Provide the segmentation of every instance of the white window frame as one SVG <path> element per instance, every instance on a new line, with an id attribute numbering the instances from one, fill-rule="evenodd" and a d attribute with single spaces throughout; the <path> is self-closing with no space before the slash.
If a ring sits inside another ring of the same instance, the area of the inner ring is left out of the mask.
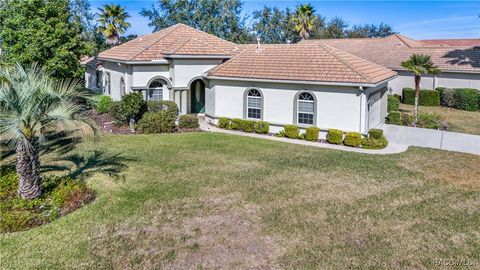
<path id="1" fill-rule="evenodd" d="M 307 126 L 310 125 L 315 125 L 316 109 L 315 98 L 312 93 L 307 92 L 303 92 L 298 95 L 296 102 L 297 107 L 296 118 L 298 124 Z M 300 113 L 312 115 L 312 123 L 301 123 L 300 120 Z M 313 106 L 313 112 L 301 111 L 301 109 L 300 102 L 307 103 L 311 103 Z M 303 100 L 302 101 L 301 96 L 305 94 L 307 94 L 311 96 L 312 100 Z"/>
<path id="2" fill-rule="evenodd" d="M 246 118 L 249 119 L 256 120 L 260 120 L 262 119 L 263 111 L 263 97 L 261 92 L 257 89 L 249 89 L 247 90 L 246 101 Z M 249 109 L 252 109 L 259 110 L 259 116 L 258 118 L 249 116 Z M 259 107 L 250 107 L 249 104 L 249 99 L 252 99 L 257 101 L 260 105 Z M 251 91 L 255 91 L 260 95 L 256 96 L 250 96 L 250 92 L 253 92 Z"/>
<path id="3" fill-rule="evenodd" d="M 149 85 L 149 87 L 147 90 L 147 100 L 156 101 L 162 101 L 163 99 L 163 92 L 165 85 L 164 83 L 159 80 L 153 80 Z M 161 83 L 161 87 L 150 87 L 153 84 L 157 82 L 159 82 Z M 160 98 L 155 98 L 158 97 Z"/>

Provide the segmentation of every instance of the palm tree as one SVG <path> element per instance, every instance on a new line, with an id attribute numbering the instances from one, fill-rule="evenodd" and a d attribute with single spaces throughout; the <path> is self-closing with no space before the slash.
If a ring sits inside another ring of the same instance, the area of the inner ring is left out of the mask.
<path id="1" fill-rule="evenodd" d="M 316 18 L 314 14 L 315 10 L 311 4 L 303 4 L 299 6 L 298 6 L 292 20 L 295 26 L 294 27 L 295 31 L 299 32 L 301 39 L 308 39 L 310 35 L 309 32 L 313 29 L 315 22 Z"/>
<path id="2" fill-rule="evenodd" d="M 96 15 L 100 18 L 96 21 L 101 23 L 96 32 L 102 33 L 106 39 L 106 43 L 112 45 L 118 45 L 120 42 L 120 35 L 124 33 L 130 27 L 130 23 L 125 20 L 130 17 L 123 7 L 119 5 L 113 4 L 108 5 L 104 5 L 104 8 L 99 8 L 100 13 Z"/>
<path id="3" fill-rule="evenodd" d="M 402 67 L 409 71 L 414 72 L 415 86 L 416 93 L 415 98 L 415 109 L 414 107 L 415 124 L 418 120 L 418 111 L 420 90 L 420 86 L 421 76 L 424 74 L 432 74 L 432 75 L 440 73 L 441 71 L 437 66 L 432 63 L 430 55 L 418 54 L 413 54 L 408 60 L 401 63 Z"/>
<path id="4" fill-rule="evenodd" d="M 78 90 L 80 85 L 78 81 L 72 79 L 60 81 L 54 81 L 44 69 L 38 68 L 35 64 L 25 69 L 18 63 L 13 66 L 0 66 L 0 137 L 12 146 L 16 152 L 16 169 L 19 180 L 18 194 L 24 199 L 33 199 L 38 197 L 42 194 L 41 185 L 39 147 L 40 140 L 48 131 L 61 130 L 74 130 L 79 128 L 81 123 L 87 123 L 89 127 L 93 127 L 90 121 L 82 112 L 79 100 L 87 97 L 86 92 Z"/>

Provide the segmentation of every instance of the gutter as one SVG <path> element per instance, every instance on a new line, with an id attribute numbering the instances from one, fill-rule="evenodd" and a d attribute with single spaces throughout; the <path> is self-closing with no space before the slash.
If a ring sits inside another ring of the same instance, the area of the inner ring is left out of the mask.
<path id="1" fill-rule="evenodd" d="M 163 57 L 167 58 L 186 59 L 230 59 L 231 57 L 232 56 L 226 55 L 178 55 L 172 54 L 168 55 L 168 54 Z"/>
<path id="2" fill-rule="evenodd" d="M 153 65 L 158 64 L 169 64 L 169 61 L 164 59 L 155 60 L 147 61 L 132 61 L 120 60 L 109 58 L 105 58 L 99 57 L 96 59 L 100 60 L 110 62 L 126 64 L 149 64 Z"/>

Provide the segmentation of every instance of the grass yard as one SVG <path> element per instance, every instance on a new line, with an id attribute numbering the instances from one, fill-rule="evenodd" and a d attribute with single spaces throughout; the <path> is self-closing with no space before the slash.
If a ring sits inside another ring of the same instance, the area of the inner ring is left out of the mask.
<path id="1" fill-rule="evenodd" d="M 428 269 L 439 268 L 433 261 L 437 259 L 471 260 L 480 268 L 480 157 L 471 155 L 415 148 L 398 155 L 369 155 L 308 147 L 265 140 L 213 133 L 186 133 L 170 135 L 105 136 L 96 142 L 82 143 L 64 159 L 54 155 L 43 157 L 44 165 L 51 169 L 60 169 L 67 164 L 77 176 L 84 176 L 97 192 L 96 201 L 71 214 L 44 226 L 27 231 L 0 235 L 0 269 L 227 269 L 240 268 L 331 269 L 363 268 L 382 269 Z M 102 171 L 122 177 L 109 177 L 96 171 Z"/>
<path id="2" fill-rule="evenodd" d="M 449 123 L 449 130 L 451 131 L 471 134 L 480 135 L 480 112 L 474 112 L 458 110 L 453 108 L 438 106 L 440 107 L 427 107 L 421 106 L 419 110 L 420 112 L 431 113 L 435 113 L 441 115 L 445 121 Z M 414 109 L 414 105 L 400 104 L 400 111 L 412 114 L 413 116 Z"/>

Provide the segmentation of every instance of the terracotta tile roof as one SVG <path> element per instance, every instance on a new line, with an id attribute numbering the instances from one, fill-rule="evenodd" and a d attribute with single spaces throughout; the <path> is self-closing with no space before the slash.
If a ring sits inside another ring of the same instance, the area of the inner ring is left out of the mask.
<path id="1" fill-rule="evenodd" d="M 414 53 L 418 53 L 430 55 L 433 61 L 441 70 L 446 71 L 480 72 L 480 47 L 456 47 L 426 44 L 400 35 L 392 35 L 384 38 L 352 39 L 335 39 L 307 40 L 301 41 L 300 44 L 325 44 L 350 53 L 388 68 L 396 70 L 404 70 L 401 66 L 401 62 L 406 60 Z"/>
<path id="2" fill-rule="evenodd" d="M 219 55 L 234 55 L 239 52 L 238 46 L 231 42 L 227 41 L 185 25 L 183 24 L 177 24 L 172 26 L 151 34 L 145 35 L 100 53 L 99 58 L 104 59 L 108 59 L 128 61 L 140 61 L 163 60 L 166 54 L 195 55 L 202 55 L 206 54 Z"/>
<path id="3" fill-rule="evenodd" d="M 208 76 L 213 77 L 227 77 L 251 79 L 259 79 L 293 81 L 303 81 L 323 83 L 348 83 L 364 85 L 376 84 L 393 77 L 397 74 L 391 70 L 370 62 L 348 53 L 339 50 L 327 45 L 290 44 L 264 45 L 263 43 L 258 51 L 255 45 L 245 46 L 247 49 L 226 62 L 212 69 L 208 72 Z"/>
<path id="4" fill-rule="evenodd" d="M 86 56 L 80 59 L 80 64 L 83 66 L 95 68 L 99 63 L 95 57 L 94 56 L 90 57 Z"/>
<path id="5" fill-rule="evenodd" d="M 437 45 L 456 46 L 462 46 L 469 47 L 480 46 L 480 39 L 434 39 L 430 40 L 420 40 L 422 43 L 430 45 Z"/>

